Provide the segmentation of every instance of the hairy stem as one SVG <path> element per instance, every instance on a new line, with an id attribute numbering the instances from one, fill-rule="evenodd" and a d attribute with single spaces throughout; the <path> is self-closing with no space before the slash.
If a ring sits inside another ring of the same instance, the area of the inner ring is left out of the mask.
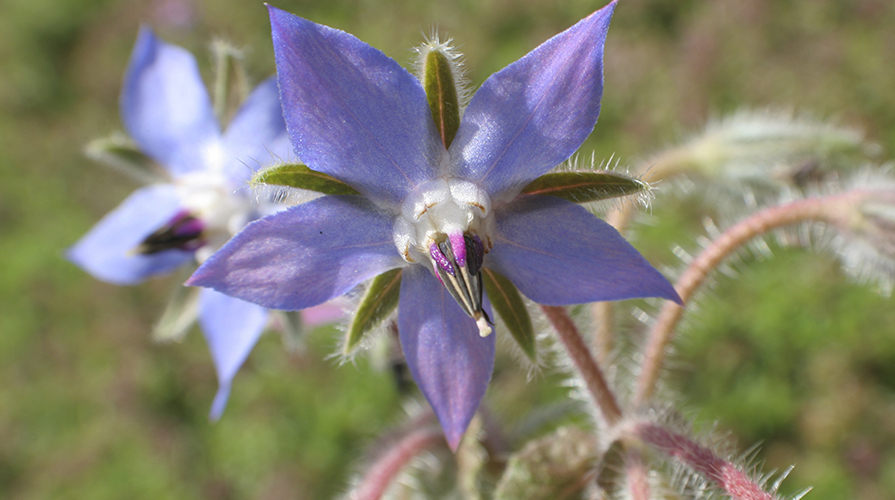
<path id="1" fill-rule="evenodd" d="M 614 309 L 614 304 L 611 302 L 596 302 L 591 305 L 591 316 L 594 324 L 593 341 L 593 349 L 597 359 L 602 364 L 607 366 L 610 362 L 611 354 L 614 347 L 614 323 L 613 319 Z"/>
<path id="2" fill-rule="evenodd" d="M 541 305 L 542 309 L 552 324 L 575 367 L 606 423 L 611 426 L 618 422 L 623 414 L 614 394 L 611 390 L 597 362 L 591 353 L 565 308 L 561 307 Z"/>
<path id="3" fill-rule="evenodd" d="M 840 195 L 800 200 L 762 210 L 741 221 L 728 229 L 699 254 L 691 263 L 678 281 L 675 287 L 684 304 L 688 302 L 695 292 L 704 282 L 709 273 L 727 257 L 755 237 L 771 230 L 796 223 L 807 221 L 838 222 L 842 212 L 838 208 L 850 193 Z M 684 311 L 684 307 L 669 301 L 665 303 L 656 322 L 649 333 L 643 359 L 642 370 L 638 378 L 635 396 L 635 404 L 642 404 L 652 397 L 668 346 L 678 323 Z"/>
<path id="4" fill-rule="evenodd" d="M 391 449 L 387 451 L 369 468 L 359 484 L 349 497 L 353 500 L 376 500 L 380 499 L 397 474 L 417 455 L 424 450 L 444 443 L 444 438 L 440 429 L 429 427 L 414 430 L 409 433 L 399 440 Z"/>
<path id="5" fill-rule="evenodd" d="M 625 460 L 625 486 L 628 496 L 631 500 L 648 500 L 652 499 L 649 481 L 649 472 L 641 454 L 637 450 L 630 449 L 626 451 Z"/>
<path id="6" fill-rule="evenodd" d="M 679 460 L 714 483 L 729 496 L 735 500 L 774 500 L 775 496 L 768 492 L 764 491 L 762 487 L 734 464 L 717 456 L 712 450 L 695 442 L 685 435 L 679 434 L 652 423 L 641 423 L 633 425 L 632 434 L 658 451 L 672 458 Z"/>

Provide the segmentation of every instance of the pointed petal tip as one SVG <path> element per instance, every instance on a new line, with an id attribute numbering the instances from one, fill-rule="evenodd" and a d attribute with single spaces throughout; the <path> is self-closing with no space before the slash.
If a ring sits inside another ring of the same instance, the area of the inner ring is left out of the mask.
<path id="1" fill-rule="evenodd" d="M 138 29 L 138 32 L 136 46 L 141 46 L 146 43 L 155 43 L 159 40 L 155 34 L 153 29 L 145 24 L 141 23 Z"/>
<path id="2" fill-rule="evenodd" d="M 197 276 L 198 270 L 192 274 L 183 284 L 183 286 L 195 287 L 199 287 L 203 286 L 203 280 L 201 276 Z"/>
<path id="3" fill-rule="evenodd" d="M 219 421 L 226 407 L 230 393 L 230 385 L 220 385 L 212 404 L 209 414 L 209 422 L 215 423 Z"/>
<path id="4" fill-rule="evenodd" d="M 473 96 L 463 116 L 461 124 L 450 150 L 456 160 L 462 177 L 481 181 L 492 198 L 508 201 L 518 194 L 520 188 L 569 158 L 593 131 L 600 113 L 603 90 L 603 61 L 604 47 L 609 25 L 616 3 L 612 2 L 546 41 L 518 60 L 488 78 Z"/>
<path id="5" fill-rule="evenodd" d="M 666 292 L 668 294 L 661 297 L 670 300 L 680 306 L 684 305 L 683 299 L 679 295 L 675 288 L 671 285 L 670 291 Z"/>
<path id="6" fill-rule="evenodd" d="M 673 283 L 658 270 L 653 267 L 653 274 L 655 279 L 653 280 L 654 288 L 650 293 L 643 295 L 643 298 L 659 298 L 671 301 L 681 306 L 684 305 L 683 300 L 678 293 Z"/>
<path id="7" fill-rule="evenodd" d="M 267 3 L 264 3 L 268 10 L 272 31 L 275 33 L 285 28 L 287 23 L 292 22 L 305 23 L 310 22 L 301 17 Z"/>
<path id="8" fill-rule="evenodd" d="M 476 412 L 481 400 L 475 402 L 475 407 L 465 409 L 473 411 L 457 411 L 458 408 L 446 407 L 439 401 L 432 406 L 441 426 L 448 445 L 453 452 L 456 452 L 458 447 L 464 436 Z M 434 402 L 430 400 L 430 405 Z"/>
<path id="9" fill-rule="evenodd" d="M 184 48 L 167 42 L 157 37 L 151 29 L 142 24 L 128 63 L 119 100 L 121 116 L 125 129 L 145 154 L 153 158 L 175 177 L 205 167 L 206 160 L 199 145 L 210 144 L 220 139 L 220 128 L 194 56 Z"/>
<path id="10" fill-rule="evenodd" d="M 495 336 L 481 337 L 474 321 L 467 316 L 428 269 L 418 266 L 409 266 L 402 272 L 401 301 L 398 309 L 400 342 L 411 374 L 437 416 L 449 446 L 456 451 L 485 394 L 493 371 L 495 344 Z M 490 312 L 490 303 L 486 302 L 484 307 Z"/>
<path id="11" fill-rule="evenodd" d="M 460 443 L 465 434 L 466 429 L 468 426 L 468 422 L 467 425 L 461 429 L 451 429 L 450 432 L 447 428 L 443 428 L 445 435 L 446 440 L 449 447 L 453 453 L 456 453 Z"/>
<path id="12" fill-rule="evenodd" d="M 266 2 L 264 4 L 267 9 L 272 21 L 274 15 L 281 15 L 279 14 L 284 13 L 286 12 Z"/>
<path id="13" fill-rule="evenodd" d="M 613 0 L 607 4 L 594 12 L 592 15 L 596 14 L 605 15 L 611 16 L 614 12 L 614 10 L 617 6 L 619 0 Z"/>
<path id="14" fill-rule="evenodd" d="M 613 228 L 580 206 L 557 197 L 545 196 L 521 197 L 495 212 L 501 229 L 489 258 L 489 268 L 505 276 L 524 294 L 537 303 L 548 305 L 561 305 L 655 297 L 680 302 L 680 298 L 671 283 Z M 565 221 L 562 225 L 555 224 L 557 220 Z"/>

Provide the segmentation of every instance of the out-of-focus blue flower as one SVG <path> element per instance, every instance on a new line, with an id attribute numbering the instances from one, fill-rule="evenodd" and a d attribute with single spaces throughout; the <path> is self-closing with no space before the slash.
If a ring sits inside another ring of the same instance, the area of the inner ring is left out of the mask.
<path id="1" fill-rule="evenodd" d="M 436 412 L 450 445 L 456 448 L 485 393 L 493 369 L 495 342 L 491 333 L 490 304 L 482 289 L 481 268 L 490 268 L 512 281 L 527 297 L 541 304 L 559 305 L 653 296 L 679 300 L 671 284 L 613 229 L 580 206 L 553 196 L 519 194 L 530 182 L 570 157 L 592 131 L 599 113 L 602 84 L 602 54 L 614 1 L 487 79 L 471 100 L 449 147 L 439 134 L 422 83 L 391 59 L 353 36 L 270 7 L 281 99 L 295 152 L 308 166 L 348 184 L 361 195 L 329 195 L 252 222 L 198 269 L 187 284 L 203 286 L 272 308 L 299 310 L 344 294 L 363 281 L 395 268 L 402 268 L 398 322 L 400 340 L 411 374 Z"/>
<path id="2" fill-rule="evenodd" d="M 274 158 L 291 158 L 292 152 L 281 111 L 275 78 L 268 79 L 254 90 L 222 133 L 194 57 L 186 50 L 158 39 L 149 28 L 141 28 L 124 80 L 120 107 L 125 128 L 142 151 L 163 167 L 169 181 L 140 188 L 104 218 L 67 252 L 67 258 L 99 279 L 113 284 L 131 285 L 195 261 L 202 261 L 248 222 L 276 208 L 254 203 L 247 189 L 240 190 L 257 166 Z M 225 406 L 233 378 L 269 321 L 266 308 L 207 289 L 202 289 L 198 300 L 198 318 L 210 349 L 221 384 L 211 410 L 212 419 L 219 417 Z"/>

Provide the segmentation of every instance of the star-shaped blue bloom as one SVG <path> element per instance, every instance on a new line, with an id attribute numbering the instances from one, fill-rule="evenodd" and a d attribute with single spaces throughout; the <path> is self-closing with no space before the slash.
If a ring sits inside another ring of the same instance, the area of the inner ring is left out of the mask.
<path id="1" fill-rule="evenodd" d="M 120 107 L 125 128 L 141 150 L 165 169 L 167 181 L 140 188 L 104 218 L 66 253 L 69 259 L 99 279 L 113 284 L 131 285 L 207 257 L 248 222 L 276 208 L 254 203 L 244 183 L 260 162 L 293 157 L 283 118 L 275 78 L 268 79 L 254 90 L 222 133 L 194 57 L 186 50 L 158 39 L 149 28 L 141 28 L 124 80 Z M 266 308 L 204 288 L 198 298 L 198 318 L 214 360 L 220 386 L 212 407 L 211 418 L 217 418 L 224 409 L 233 378 L 266 326 L 269 314 Z"/>
<path id="2" fill-rule="evenodd" d="M 396 268 L 402 268 L 398 312 L 399 338 L 412 376 L 438 416 L 450 446 L 456 448 L 485 393 L 493 369 L 495 342 L 491 329 L 489 301 L 481 286 L 481 271 L 488 268 L 511 280 L 526 297 L 541 304 L 560 305 L 641 297 L 679 298 L 668 281 L 611 227 L 580 206 L 554 196 L 520 194 L 528 183 L 572 156 L 595 126 L 601 105 L 603 47 L 614 1 L 486 80 L 471 99 L 449 148 L 439 134 L 422 83 L 387 56 L 349 34 L 270 8 L 281 100 L 294 151 L 308 166 L 352 186 L 360 195 L 328 195 L 251 223 L 198 269 L 187 284 L 203 286 L 272 308 L 294 310 L 310 307 L 346 293 L 366 280 Z"/>

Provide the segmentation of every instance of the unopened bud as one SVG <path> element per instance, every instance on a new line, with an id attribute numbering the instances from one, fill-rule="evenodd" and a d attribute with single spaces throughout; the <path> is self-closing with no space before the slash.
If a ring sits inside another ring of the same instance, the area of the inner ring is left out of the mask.
<path id="1" fill-rule="evenodd" d="M 877 180 L 872 187 L 861 187 L 850 190 L 842 195 L 843 202 L 840 206 L 842 212 L 838 213 L 833 222 L 842 235 L 835 243 L 846 271 L 861 279 L 868 279 L 876 282 L 884 293 L 890 293 L 895 280 L 895 182 Z"/>

